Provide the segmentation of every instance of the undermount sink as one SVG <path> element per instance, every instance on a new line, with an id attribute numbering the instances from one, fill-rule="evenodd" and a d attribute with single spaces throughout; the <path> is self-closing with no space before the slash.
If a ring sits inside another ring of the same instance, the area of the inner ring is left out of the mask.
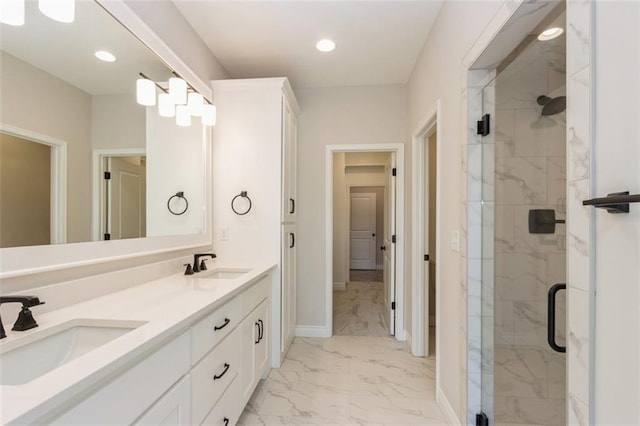
<path id="1" fill-rule="evenodd" d="M 217 268 L 215 269 L 199 273 L 195 276 L 198 278 L 219 279 L 234 279 L 239 277 L 251 271 L 249 269 L 235 268 Z"/>
<path id="2" fill-rule="evenodd" d="M 22 385 L 38 378 L 63 365 L 104 345 L 146 323 L 142 321 L 108 320 L 76 319 L 51 328 L 34 333 L 14 341 L 9 341 L 0 345 L 0 385 Z"/>

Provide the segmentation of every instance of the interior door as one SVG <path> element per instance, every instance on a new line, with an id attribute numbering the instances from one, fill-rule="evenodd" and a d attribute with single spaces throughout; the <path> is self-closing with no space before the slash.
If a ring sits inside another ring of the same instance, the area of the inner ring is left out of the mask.
<path id="1" fill-rule="evenodd" d="M 350 193 L 350 269 L 372 270 L 376 268 L 376 193 Z"/>
<path id="2" fill-rule="evenodd" d="M 385 188 L 385 210 L 387 213 L 384 226 L 384 244 L 382 248 L 384 252 L 383 261 L 384 301 L 387 310 L 388 326 L 391 335 L 395 335 L 395 257 L 396 253 L 395 248 L 395 239 L 396 225 L 395 216 L 396 210 L 395 189 L 395 153 L 392 153 L 385 166 L 385 172 L 387 176 L 387 184 Z"/>
<path id="3" fill-rule="evenodd" d="M 146 237 L 146 174 L 145 157 L 108 157 L 106 161 L 109 174 L 107 197 L 105 204 L 107 225 L 107 229 L 105 233 L 110 235 L 110 239 L 137 238 Z"/>

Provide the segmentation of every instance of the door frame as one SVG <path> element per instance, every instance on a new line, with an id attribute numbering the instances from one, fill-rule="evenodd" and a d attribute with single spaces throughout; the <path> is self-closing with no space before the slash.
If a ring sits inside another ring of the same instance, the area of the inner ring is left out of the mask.
<path id="1" fill-rule="evenodd" d="M 349 222 L 349 235 L 347 236 L 346 251 L 347 258 L 345 264 L 347 267 L 347 274 L 351 269 L 351 250 L 350 252 L 351 244 L 351 201 L 352 197 L 351 188 L 354 187 L 367 187 L 371 185 L 357 185 L 347 184 L 347 194 L 349 198 L 349 203 L 347 203 L 347 219 Z M 376 207 L 377 197 L 377 193 L 355 193 L 362 195 L 362 194 L 373 195 L 374 201 L 374 213 L 376 227 L 378 222 Z M 374 270 L 378 269 L 376 259 L 377 250 L 375 250 L 376 243 L 374 243 Z"/>
<path id="2" fill-rule="evenodd" d="M 68 142 L 28 130 L 6 124 L 0 122 L 0 131 L 6 134 L 28 140 L 37 143 L 49 146 L 51 150 L 51 165 L 50 214 L 50 244 L 61 244 L 66 243 L 67 237 L 67 144 Z"/>
<path id="3" fill-rule="evenodd" d="M 107 148 L 105 149 L 96 149 L 92 150 L 92 166 L 91 170 L 92 188 L 92 241 L 101 241 L 102 227 L 104 223 L 103 199 L 105 188 L 101 184 L 103 180 L 101 174 L 104 157 L 117 157 L 140 156 L 146 156 L 146 149 L 140 148 Z"/>
<path id="4" fill-rule="evenodd" d="M 414 356 L 429 356 L 424 353 L 425 343 L 428 338 L 428 330 L 424 327 L 425 317 L 428 313 L 428 306 L 425 306 L 425 295 L 424 280 L 425 280 L 423 255 L 428 247 L 424 237 L 425 233 L 425 221 L 427 214 L 424 208 L 426 200 L 425 178 L 428 168 L 425 159 L 429 135 L 436 133 L 436 244 L 436 252 L 442 252 L 440 226 L 442 214 L 441 209 L 442 180 L 441 176 L 442 164 L 442 141 L 440 124 L 442 120 L 441 102 L 438 98 L 434 107 L 423 119 L 413 132 L 413 169 L 412 184 L 413 192 L 412 196 L 413 256 L 412 307 L 412 322 L 411 351 Z M 440 319 L 441 315 L 440 300 L 441 269 L 436 267 L 435 287 L 436 297 L 436 318 L 435 322 L 436 334 L 436 388 L 439 382 L 440 340 Z"/>
<path id="5" fill-rule="evenodd" d="M 325 326 L 321 337 L 331 337 L 333 329 L 333 157 L 334 153 L 349 152 L 393 152 L 396 156 L 396 167 L 404 168 L 396 176 L 396 232 L 399 241 L 396 247 L 396 330 L 395 340 L 406 341 L 406 336 L 404 300 L 405 290 L 404 286 L 405 252 L 405 245 L 407 241 L 405 230 L 404 165 L 405 167 L 404 152 L 404 143 L 383 143 L 381 144 L 361 144 L 327 145 L 325 161 L 325 307 Z"/>

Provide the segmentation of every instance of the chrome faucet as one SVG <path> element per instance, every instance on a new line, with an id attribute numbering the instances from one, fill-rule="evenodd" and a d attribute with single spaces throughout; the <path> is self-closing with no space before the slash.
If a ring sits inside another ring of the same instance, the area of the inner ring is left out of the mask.
<path id="1" fill-rule="evenodd" d="M 12 328 L 15 331 L 25 331 L 37 327 L 38 325 L 33 317 L 32 313 L 29 308 L 35 306 L 45 304 L 41 302 L 38 297 L 34 296 L 16 295 L 14 296 L 0 296 L 0 305 L 7 303 L 22 303 L 22 309 L 19 314 L 17 319 Z M 5 330 L 0 316 L 0 339 L 6 337 Z"/>
<path id="2" fill-rule="evenodd" d="M 207 269 L 204 260 L 200 261 L 201 258 L 205 257 L 216 258 L 216 255 L 213 253 L 202 253 L 200 254 L 194 254 L 194 260 L 193 267 L 192 269 L 194 273 L 197 273 Z"/>

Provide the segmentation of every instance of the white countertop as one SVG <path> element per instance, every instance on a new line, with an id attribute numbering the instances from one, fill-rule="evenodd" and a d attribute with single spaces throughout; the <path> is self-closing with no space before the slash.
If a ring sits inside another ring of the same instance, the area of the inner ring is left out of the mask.
<path id="1" fill-rule="evenodd" d="M 79 319 L 144 321 L 145 324 L 106 344 L 28 383 L 14 386 L 0 386 L 0 425 L 12 422 L 19 424 L 32 423 L 65 402 L 93 389 L 114 372 L 147 356 L 149 351 L 159 348 L 159 344 L 186 331 L 192 324 L 248 287 L 274 268 L 276 264 L 235 264 L 211 262 L 208 269 L 237 268 L 251 269 L 248 273 L 234 279 L 200 279 L 198 274 L 187 276 L 180 273 L 40 315 L 33 309 L 34 316 L 40 327 L 22 332 L 7 330 L 7 338 L 0 340 L 0 352 L 17 341 L 31 335 L 44 332 L 72 320 Z"/>

